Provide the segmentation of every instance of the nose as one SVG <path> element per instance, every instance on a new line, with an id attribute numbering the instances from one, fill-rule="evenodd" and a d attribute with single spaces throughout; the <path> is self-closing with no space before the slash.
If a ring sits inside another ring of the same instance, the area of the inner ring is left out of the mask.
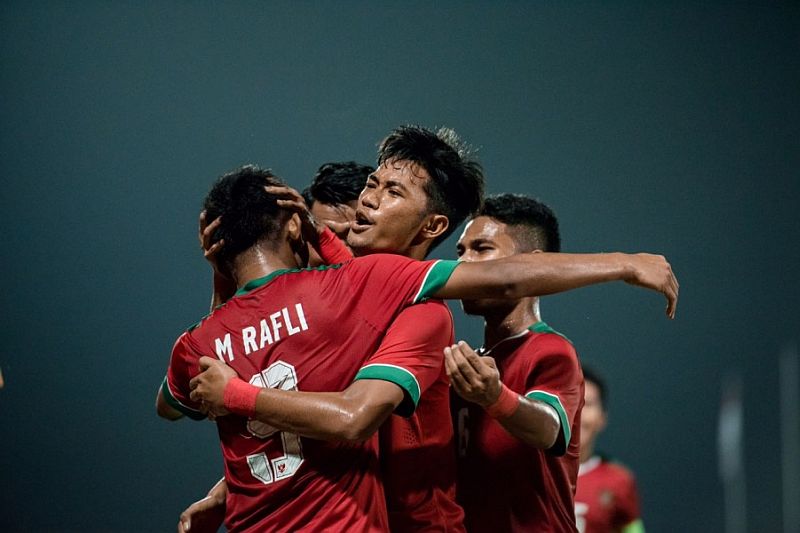
<path id="1" fill-rule="evenodd" d="M 360 196 L 359 200 L 362 205 L 371 209 L 376 209 L 379 205 L 377 194 L 375 193 L 375 189 L 365 188 L 362 192 Z"/>

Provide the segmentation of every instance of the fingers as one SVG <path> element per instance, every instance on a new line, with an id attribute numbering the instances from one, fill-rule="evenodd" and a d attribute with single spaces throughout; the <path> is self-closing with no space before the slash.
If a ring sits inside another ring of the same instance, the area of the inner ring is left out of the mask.
<path id="1" fill-rule="evenodd" d="M 222 221 L 222 217 L 218 217 L 204 228 L 201 233 L 202 238 L 201 243 L 204 249 L 209 249 L 213 244 L 213 236 L 214 232 L 218 229 Z"/>
<path id="2" fill-rule="evenodd" d="M 207 260 L 215 255 L 221 250 L 225 243 L 224 238 L 209 247 L 204 249 L 204 256 Z"/>
<path id="3" fill-rule="evenodd" d="M 201 371 L 204 371 L 211 367 L 212 365 L 217 364 L 217 360 L 207 356 L 202 356 L 199 361 L 199 364 Z"/>
<path id="4" fill-rule="evenodd" d="M 267 193 L 278 196 L 282 196 L 284 200 L 290 200 L 295 202 L 302 203 L 305 207 L 305 201 L 300 193 L 296 190 L 288 186 L 265 186 L 264 189 Z"/>

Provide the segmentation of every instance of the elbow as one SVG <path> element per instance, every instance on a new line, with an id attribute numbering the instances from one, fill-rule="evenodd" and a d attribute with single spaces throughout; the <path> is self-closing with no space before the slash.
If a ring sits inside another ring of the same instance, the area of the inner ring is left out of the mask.
<path id="1" fill-rule="evenodd" d="M 162 394 L 160 389 L 156 399 L 156 411 L 158 416 L 162 418 L 167 420 L 174 421 L 180 419 L 183 415 L 178 411 L 173 408 L 167 403 Z"/>
<path id="2" fill-rule="evenodd" d="M 366 409 L 362 408 L 359 408 L 343 413 L 343 418 L 339 426 L 338 436 L 341 440 L 353 442 L 360 442 L 368 440 L 377 430 L 377 426 L 369 415 Z"/>

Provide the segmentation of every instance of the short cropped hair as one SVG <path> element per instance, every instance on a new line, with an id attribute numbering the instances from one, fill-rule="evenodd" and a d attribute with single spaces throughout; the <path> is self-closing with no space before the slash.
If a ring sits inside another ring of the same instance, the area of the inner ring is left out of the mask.
<path id="1" fill-rule="evenodd" d="M 392 131 L 379 145 L 378 164 L 383 164 L 390 160 L 411 162 L 423 168 L 431 178 L 425 182 L 424 188 L 428 196 L 427 212 L 446 215 L 450 223 L 447 230 L 433 242 L 433 249 L 455 231 L 464 220 L 478 211 L 482 203 L 484 187 L 483 171 L 479 163 L 471 159 L 466 147 L 452 129 L 441 128 L 436 132 L 417 126 L 402 126 Z"/>
<path id="2" fill-rule="evenodd" d="M 224 240 L 225 242 L 219 253 L 219 259 L 229 269 L 233 260 L 241 253 L 261 241 L 274 241 L 291 213 L 277 206 L 277 196 L 268 193 L 264 190 L 264 186 L 280 186 L 284 183 L 270 171 L 253 165 L 247 165 L 221 176 L 212 187 L 204 201 L 206 219 L 210 221 L 222 217 L 220 224 L 213 236 L 214 241 Z"/>
<path id="3" fill-rule="evenodd" d="M 606 383 L 602 376 L 595 372 L 592 368 L 582 364 L 584 379 L 587 382 L 593 383 L 598 389 L 600 401 L 603 411 L 607 411 L 607 406 L 608 392 Z"/>
<path id="4" fill-rule="evenodd" d="M 363 165 L 353 161 L 346 162 L 329 162 L 320 166 L 310 185 L 302 193 L 309 208 L 317 201 L 323 204 L 334 205 L 346 204 L 350 202 L 357 201 L 361 192 L 365 187 L 368 177 L 376 169 L 367 165 Z"/>
<path id="5" fill-rule="evenodd" d="M 561 248 L 561 242 L 557 217 L 551 208 L 545 204 L 533 198 L 518 194 L 502 194 L 487 197 L 478 216 L 485 216 L 495 219 L 504 224 L 511 227 L 511 232 L 519 248 L 518 252 L 529 252 L 537 249 L 547 252 L 559 252 Z"/>

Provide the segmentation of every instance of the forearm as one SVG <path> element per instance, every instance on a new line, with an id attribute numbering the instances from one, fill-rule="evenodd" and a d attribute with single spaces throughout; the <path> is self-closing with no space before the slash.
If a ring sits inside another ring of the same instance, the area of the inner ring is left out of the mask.
<path id="1" fill-rule="evenodd" d="M 256 402 L 256 411 L 255 418 L 280 430 L 319 440 L 365 440 L 371 436 L 391 413 L 403 398 L 401 392 L 398 401 L 368 402 L 361 397 L 344 391 L 340 393 L 322 393 L 286 391 L 275 389 L 264 389 L 259 392 Z"/>
<path id="2" fill-rule="evenodd" d="M 500 424 L 512 435 L 530 446 L 540 449 L 549 449 L 556 443 L 560 428 L 560 422 L 557 414 L 553 408 L 541 402 L 519 396 L 519 406 L 510 417 L 497 419 Z"/>
<path id="3" fill-rule="evenodd" d="M 605 282 L 631 279 L 632 269 L 628 254 L 619 253 L 597 254 L 531 253 L 517 255 L 497 260 L 461 264 L 453 273 L 449 281 L 434 295 L 438 298 L 476 298 L 499 297 L 511 299 L 557 293 L 585 286 Z"/>

